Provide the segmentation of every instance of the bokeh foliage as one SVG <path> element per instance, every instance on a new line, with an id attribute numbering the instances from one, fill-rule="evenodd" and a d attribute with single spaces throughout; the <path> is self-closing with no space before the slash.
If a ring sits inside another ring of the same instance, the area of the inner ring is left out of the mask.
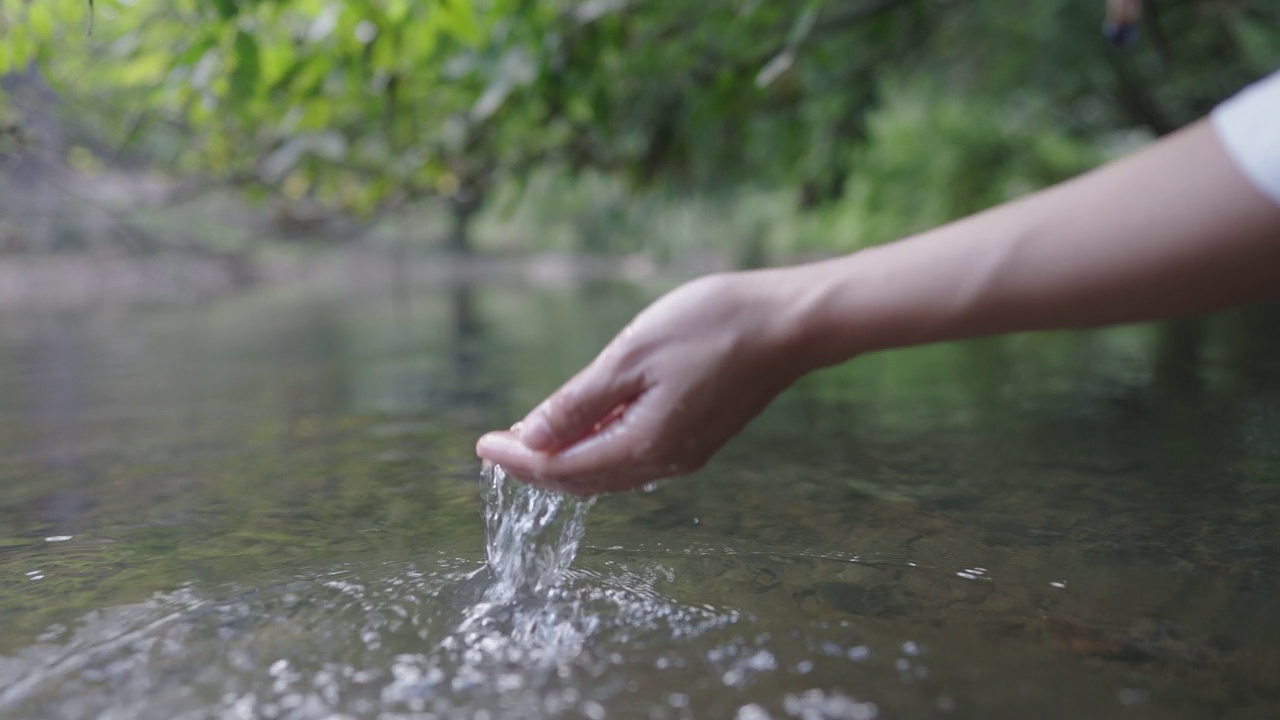
<path id="1" fill-rule="evenodd" d="M 954 217 L 1077 172 L 1138 139 L 1170 132 L 1202 115 L 1224 97 L 1280 64 L 1280 6 L 1269 0 L 1148 0 L 1139 46 L 1124 51 L 1108 46 L 1099 31 L 1104 3 L 1073 0 L 956 2 L 932 0 L 721 0 L 693 3 L 676 0 L 426 0 L 252 0 L 98 1 L 90 37 L 90 9 L 84 0 L 0 1 L 0 74 L 23 69 L 32 58 L 105 143 L 189 173 L 366 215 L 422 197 L 446 197 L 464 219 L 501 186 L 522 184 L 534 170 L 550 166 L 576 178 L 585 170 L 620 178 L 629 185 L 723 194 L 746 187 L 786 189 L 800 210 L 842 202 L 841 220 L 865 243 Z"/>

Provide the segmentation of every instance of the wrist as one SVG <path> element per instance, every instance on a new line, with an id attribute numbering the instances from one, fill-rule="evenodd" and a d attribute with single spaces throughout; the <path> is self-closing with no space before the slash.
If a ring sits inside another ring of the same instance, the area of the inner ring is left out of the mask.
<path id="1" fill-rule="evenodd" d="M 781 269 L 777 286 L 785 288 L 785 306 L 777 315 L 787 327 L 785 338 L 791 352 L 804 360 L 808 371 L 839 364 L 864 353 L 948 339 L 969 321 L 980 279 L 971 278 L 968 253 L 985 255 L 986 247 L 961 246 L 956 227 L 949 227 L 945 238 L 937 231 L 815 263 Z"/>
<path id="2" fill-rule="evenodd" d="M 837 307 L 848 303 L 849 283 L 841 281 L 840 272 L 832 265 L 833 261 L 755 271 L 743 274 L 747 282 L 760 296 L 759 302 L 766 308 L 767 327 L 764 333 L 773 353 L 779 356 L 797 378 L 812 371 L 846 361 L 865 350 L 856 346 L 848 318 L 839 320 Z"/>

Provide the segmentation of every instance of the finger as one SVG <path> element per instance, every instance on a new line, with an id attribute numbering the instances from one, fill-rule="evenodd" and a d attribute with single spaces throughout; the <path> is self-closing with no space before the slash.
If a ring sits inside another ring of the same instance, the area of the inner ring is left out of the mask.
<path id="1" fill-rule="evenodd" d="M 539 478 L 564 482 L 582 481 L 590 477 L 612 474 L 628 474 L 647 464 L 657 449 L 654 445 L 658 429 L 653 421 L 656 415 L 651 410 L 655 393 L 649 393 L 634 400 L 609 422 L 576 443 L 548 457 Z"/>
<path id="2" fill-rule="evenodd" d="M 532 450 L 522 442 L 514 432 L 508 431 L 489 432 L 478 439 L 476 446 L 476 454 L 487 463 L 502 465 L 504 469 L 525 468 L 530 467 L 535 461 L 535 457 L 541 453 Z"/>
<path id="3" fill-rule="evenodd" d="M 643 389 L 643 381 L 639 375 L 622 377 L 597 359 L 553 394 L 525 417 L 521 424 L 519 438 L 530 450 L 549 451 L 566 447 L 608 424 L 619 416 L 619 408 L 635 398 Z"/>
<path id="4" fill-rule="evenodd" d="M 588 437 L 560 452 L 546 452 L 531 450 L 513 433 L 492 433 L 481 439 L 478 450 L 483 457 L 501 465 L 509 472 L 527 483 L 586 495 L 627 489 L 658 478 L 683 474 L 683 468 L 677 464 L 661 465 L 653 460 L 663 455 L 661 448 L 656 447 L 661 416 L 657 411 L 661 404 L 651 393 L 636 400 L 614 421 Z"/>
<path id="5" fill-rule="evenodd" d="M 547 468 L 554 464 L 554 455 L 530 450 L 511 432 L 495 432 L 482 437 L 477 446 L 477 452 L 489 463 L 500 465 L 506 474 L 530 485 L 582 496 L 589 496 L 632 489 L 652 481 L 678 473 L 649 464 L 630 463 L 622 467 L 610 468 L 601 472 L 570 475 L 547 474 Z"/>
<path id="6" fill-rule="evenodd" d="M 559 480 L 527 481 L 528 485 L 566 493 L 581 497 L 589 497 L 609 493 L 622 492 L 635 489 L 671 475 L 662 473 L 656 467 L 646 466 L 642 468 L 637 467 L 627 471 L 575 478 L 571 480 Z M 514 477 L 523 480 L 518 475 Z"/>

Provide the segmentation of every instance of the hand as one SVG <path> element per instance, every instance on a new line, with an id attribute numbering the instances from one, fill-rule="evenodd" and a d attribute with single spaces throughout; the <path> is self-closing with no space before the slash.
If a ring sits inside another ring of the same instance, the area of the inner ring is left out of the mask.
<path id="1" fill-rule="evenodd" d="M 708 276 L 679 287 L 643 311 L 593 361 L 508 432 L 494 432 L 479 438 L 477 454 L 531 484 L 583 495 L 629 490 L 659 478 L 688 474 L 700 468 L 776 396 L 810 368 L 802 354 L 795 352 L 793 276 L 785 270 L 771 270 Z"/>
<path id="2" fill-rule="evenodd" d="M 477 453 L 528 482 L 584 495 L 632 488 L 651 480 L 694 471 L 786 387 L 810 369 L 842 361 L 868 351 L 1007 332 L 1085 327 L 1201 313 L 1234 305 L 1276 299 L 1280 291 L 1280 207 L 1241 171 L 1208 121 L 1202 121 L 1131 155 L 1073 180 L 902 241 L 805 266 L 708 277 L 683 286 L 645 310 L 594 361 L 524 419 L 521 432 L 489 433 L 478 441 Z"/>

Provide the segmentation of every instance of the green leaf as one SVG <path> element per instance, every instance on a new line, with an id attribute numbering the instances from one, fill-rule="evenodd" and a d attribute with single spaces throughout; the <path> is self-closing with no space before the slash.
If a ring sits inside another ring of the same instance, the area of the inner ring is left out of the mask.
<path id="1" fill-rule="evenodd" d="M 0 71 L 9 72 L 23 68 L 37 49 L 37 44 L 30 36 L 30 30 L 24 25 L 15 25 L 9 27 L 5 33 L 4 41 L 0 46 Z"/>
<path id="2" fill-rule="evenodd" d="M 177 67 L 193 65 L 201 59 L 205 54 L 209 50 L 216 44 L 212 36 L 205 36 L 193 43 L 180 55 L 173 61 L 173 65 Z"/>
<path id="3" fill-rule="evenodd" d="M 237 0 L 212 0 L 214 6 L 222 20 L 228 20 L 234 18 L 237 14 L 239 10 Z"/>
<path id="4" fill-rule="evenodd" d="M 471 44 L 478 44 L 482 39 L 483 35 L 471 3 L 466 0 L 446 0 L 441 4 L 437 6 L 437 18 L 442 29 L 460 41 Z"/>
<path id="5" fill-rule="evenodd" d="M 236 57 L 236 64 L 230 79 L 230 91 L 232 100 L 241 105 L 245 104 L 253 97 L 257 90 L 260 74 L 260 62 L 258 45 L 253 36 L 241 30 L 237 32 L 234 46 Z"/>

